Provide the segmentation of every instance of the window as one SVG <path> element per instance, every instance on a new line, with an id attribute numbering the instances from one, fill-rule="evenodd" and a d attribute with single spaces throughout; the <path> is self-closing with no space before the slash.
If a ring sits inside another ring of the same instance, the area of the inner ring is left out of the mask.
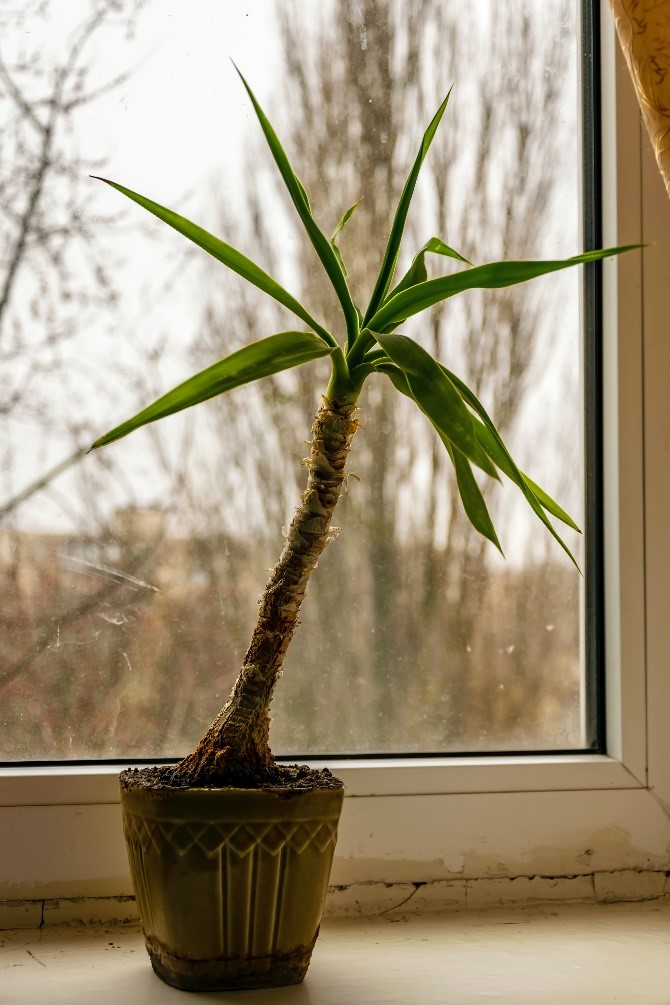
<path id="1" fill-rule="evenodd" d="M 1 643 L 5 699 L 2 755 L 7 761 L 169 756 L 185 753 L 223 702 L 243 656 L 261 590 L 302 483 L 300 458 L 329 364 L 313 364 L 231 394 L 83 459 L 77 450 L 179 380 L 254 338 L 296 325 L 293 318 L 85 175 L 85 164 L 193 217 L 255 257 L 327 321 L 333 306 L 282 194 L 234 69 L 219 57 L 226 45 L 244 65 L 285 140 L 324 226 L 331 227 L 356 197 L 364 198 L 340 239 L 354 292 L 371 289 L 392 210 L 415 152 L 419 131 L 455 81 L 450 107 L 426 164 L 405 239 L 407 259 L 435 232 L 472 260 L 568 256 L 581 249 L 578 74 L 580 25 L 576 3 L 557 0 L 533 8 L 518 2 L 471 5 L 424 0 L 420 14 L 404 3 L 282 3 L 206 5 L 196 20 L 182 4 L 111 7 L 97 21 L 84 4 L 24 8 L 24 22 L 12 36 L 4 105 L 25 178 L 7 161 L 22 214 L 6 223 L 10 252 L 27 219 L 30 238 L 9 281 L 5 316 L 10 443 L 3 490 L 9 499 L 34 475 L 72 454 L 78 461 L 19 504 L 4 523 L 7 629 Z M 579 575 L 510 485 L 488 495 L 508 561 L 472 531 L 458 499 L 448 457 L 428 424 L 381 375 L 368 382 L 351 459 L 352 481 L 337 513 L 344 535 L 323 555 L 275 703 L 274 749 L 285 754 L 436 753 L 594 749 L 598 744 L 579 613 L 583 604 Z M 566 273 L 525 287 L 457 298 L 406 328 L 476 388 L 523 466 L 583 523 L 582 426 L 580 276 Z M 59 85 L 52 144 L 45 154 L 39 126 L 46 83 L 29 60 L 33 51 L 56 70 L 81 37 L 72 71 Z M 45 163 L 36 214 L 27 218 L 36 176 L 29 165 Z M 298 61 L 290 40 L 305 38 Z"/>
<path id="2" fill-rule="evenodd" d="M 643 240 L 656 243 L 653 249 L 604 266 L 604 461 L 607 690 L 607 753 L 599 755 L 353 760 L 336 765 L 348 788 L 332 882 L 343 883 L 359 880 L 412 881 L 474 876 L 577 875 L 601 870 L 666 868 L 670 841 L 666 711 L 670 704 L 670 682 L 666 670 L 666 571 L 670 564 L 670 547 L 665 508 L 669 490 L 666 454 L 668 345 L 666 335 L 667 276 L 670 269 L 669 206 L 650 151 L 640 133 L 637 106 L 617 50 L 608 11 L 603 10 L 603 243 Z M 4 862 L 0 896 L 59 896 L 121 894 L 129 890 L 118 819 L 115 769 L 102 767 L 44 768 L 5 768 L 0 779 L 0 861 Z"/>

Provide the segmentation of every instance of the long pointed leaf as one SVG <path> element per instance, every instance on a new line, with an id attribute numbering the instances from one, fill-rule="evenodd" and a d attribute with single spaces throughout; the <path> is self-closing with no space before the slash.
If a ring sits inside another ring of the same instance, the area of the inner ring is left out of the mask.
<path id="1" fill-rule="evenodd" d="M 580 528 L 563 508 L 544 490 L 527 475 L 523 472 L 520 472 L 526 485 L 537 498 L 544 509 L 549 513 L 578 533 L 581 533 Z"/>
<path id="2" fill-rule="evenodd" d="M 349 343 L 353 343 L 358 331 L 359 321 L 357 312 L 347 285 L 345 274 L 329 240 L 320 229 L 313 218 L 305 190 L 292 168 L 284 150 L 274 130 L 241 72 L 235 67 L 249 96 L 267 142 L 287 189 L 310 240 L 329 277 L 340 302 L 345 317 Z"/>
<path id="3" fill-rule="evenodd" d="M 475 529 L 495 545 L 498 550 L 503 554 L 501 546 L 487 508 L 485 500 L 475 478 L 468 460 L 444 435 L 440 433 L 442 441 L 448 452 L 456 473 L 457 485 L 466 515 Z"/>
<path id="4" fill-rule="evenodd" d="M 506 453 L 500 446 L 488 427 L 478 417 L 473 417 L 476 435 L 483 448 L 491 459 L 511 480 L 516 481 L 515 472 L 507 457 Z M 579 528 L 566 511 L 527 475 L 519 470 L 520 474 L 528 488 L 533 492 L 544 509 L 572 529 L 579 533 Z"/>
<path id="5" fill-rule="evenodd" d="M 336 259 L 345 278 L 348 276 L 348 271 L 345 264 L 342 254 L 336 242 L 331 240 L 331 245 Z"/>
<path id="6" fill-rule="evenodd" d="M 344 213 L 331 236 L 330 241 L 332 247 L 345 277 L 348 275 L 347 269 L 342 255 L 337 243 L 337 239 L 339 235 L 344 228 L 362 199 L 362 196 Z M 359 314 L 359 322 L 360 320 L 360 311 Z"/>
<path id="7" fill-rule="evenodd" d="M 376 371 L 387 375 L 397 390 L 409 398 L 415 400 L 411 391 L 407 378 L 402 370 L 392 362 L 379 361 L 373 365 Z"/>
<path id="8" fill-rule="evenodd" d="M 455 387 L 443 373 L 438 363 L 420 346 L 407 337 L 399 335 L 378 336 L 380 343 L 394 364 L 400 368 L 408 384 L 411 396 L 428 417 L 439 433 L 444 435 L 469 459 L 493 478 L 498 480 L 497 470 L 476 439 L 472 417 Z"/>
<path id="9" fill-rule="evenodd" d="M 501 437 L 478 398 L 461 379 L 443 367 L 445 373 L 468 404 L 484 418 L 485 422 L 478 424 L 492 431 L 497 450 L 492 450 L 489 455 L 520 489 L 531 509 L 579 570 L 575 557 L 561 537 L 554 529 L 542 511 L 542 506 L 550 513 L 578 532 L 579 528 L 554 500 L 540 488 L 541 498 L 534 494 L 535 484 L 519 471 Z M 404 372 L 394 365 L 377 362 L 374 367 L 381 373 L 386 373 L 400 392 L 410 398 L 414 397 Z M 477 420 L 474 415 L 475 432 L 478 432 Z M 490 445 L 487 439 L 482 445 L 485 449 Z"/>
<path id="10" fill-rule="evenodd" d="M 455 259 L 469 266 L 473 264 L 437 237 L 433 237 L 423 246 L 414 258 L 409 269 L 395 288 L 389 295 L 389 299 L 405 289 L 427 280 L 427 273 L 425 259 L 426 253 L 438 254 Z"/>
<path id="11" fill-rule="evenodd" d="M 509 466 L 509 476 L 520 490 L 533 510 L 574 564 L 579 571 L 579 567 L 570 550 L 553 526 L 545 513 L 541 503 L 515 463 L 500 434 L 480 401 L 467 385 L 448 369 L 443 367 L 445 373 L 461 395 L 463 399 L 479 416 L 492 435 Z"/>
<path id="12" fill-rule="evenodd" d="M 362 195 L 352 206 L 347 209 L 339 221 L 331 237 L 331 242 L 335 242 L 338 237 L 348 222 L 358 206 L 363 199 Z"/>
<path id="13" fill-rule="evenodd" d="M 451 443 L 444 433 L 437 429 L 438 434 L 449 455 L 455 470 L 459 492 L 466 514 L 472 525 L 498 548 L 503 553 L 482 494 L 472 472 L 467 458 Z M 379 362 L 375 367 L 378 371 L 387 374 L 397 389 L 416 403 L 406 376 L 395 364 Z"/>
<path id="14" fill-rule="evenodd" d="M 419 406 L 428 416 L 437 429 L 446 435 L 462 453 L 494 478 L 498 477 L 495 469 L 477 441 L 471 416 L 461 397 L 449 379 L 445 377 L 439 364 L 417 343 L 403 335 L 385 335 L 377 334 L 376 338 L 391 360 L 400 367 L 407 379 L 413 396 Z"/>
<path id="15" fill-rule="evenodd" d="M 329 346 L 336 346 L 335 339 L 309 313 L 297 300 L 268 274 L 251 260 L 234 248 L 184 217 L 161 205 L 123 186 L 108 179 L 91 176 L 104 182 L 173 228 L 233 271 L 289 309 L 314 330 Z"/>
<path id="16" fill-rule="evenodd" d="M 92 449 L 108 444 L 123 437 L 140 427 L 229 391 L 242 385 L 329 354 L 330 350 L 319 337 L 309 332 L 290 331 L 275 334 L 246 346 L 188 379 L 128 420 L 116 427 L 93 443 Z"/>
<path id="17" fill-rule="evenodd" d="M 403 233 L 411 201 L 419 173 L 448 103 L 451 92 L 451 88 L 424 134 L 418 153 L 404 187 L 399 201 L 380 269 L 364 320 L 364 325 L 367 325 L 386 295 L 393 280 Z"/>
<path id="18" fill-rule="evenodd" d="M 498 262 L 476 267 L 448 276 L 425 281 L 402 291 L 388 300 L 384 304 L 368 322 L 368 327 L 381 332 L 390 325 L 395 325 L 435 304 L 467 290 L 509 287 L 557 271 L 578 265 L 596 261 L 640 247 L 639 244 L 587 252 L 566 260 L 555 261 Z"/>

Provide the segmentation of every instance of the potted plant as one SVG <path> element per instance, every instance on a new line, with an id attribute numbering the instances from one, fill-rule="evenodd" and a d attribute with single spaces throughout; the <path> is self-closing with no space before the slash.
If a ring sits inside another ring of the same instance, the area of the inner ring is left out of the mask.
<path id="1" fill-rule="evenodd" d="M 258 379 L 321 357 L 330 357 L 331 377 L 312 426 L 307 484 L 286 535 L 284 548 L 260 600 L 259 616 L 244 662 L 227 703 L 192 752 L 175 766 L 123 771 L 121 778 L 124 830 L 149 956 L 160 978 L 183 989 L 221 989 L 274 986 L 303 979 L 318 931 L 343 797 L 343 785 L 328 772 L 276 764 L 269 745 L 269 708 L 310 576 L 327 542 L 332 516 L 341 490 L 350 443 L 357 429 L 357 402 L 366 379 L 388 379 L 430 419 L 451 460 L 464 509 L 473 526 L 497 548 L 501 548 L 472 465 L 497 480 L 501 471 L 516 485 L 538 518 L 572 559 L 549 516 L 577 529 L 569 515 L 516 465 L 483 405 L 459 378 L 398 329 L 403 321 L 464 290 L 511 286 L 548 273 L 620 253 L 624 248 L 593 251 L 562 261 L 498 262 L 476 267 L 435 236 L 418 251 L 404 277 L 394 281 L 399 249 L 416 180 L 449 100 L 448 94 L 428 127 L 402 193 L 372 294 L 364 311 L 353 302 L 337 239 L 358 204 L 347 210 L 329 239 L 317 225 L 307 196 L 262 108 L 242 78 L 271 152 L 297 212 L 340 302 L 347 339 L 342 345 L 299 301 L 246 256 L 185 218 L 116 183 L 102 179 L 293 312 L 307 329 L 276 333 L 248 345 L 190 378 L 94 442 L 92 450 L 119 439 L 141 426 Z M 463 268 L 449 275 L 428 279 L 425 258 L 428 253 L 454 258 Z"/>

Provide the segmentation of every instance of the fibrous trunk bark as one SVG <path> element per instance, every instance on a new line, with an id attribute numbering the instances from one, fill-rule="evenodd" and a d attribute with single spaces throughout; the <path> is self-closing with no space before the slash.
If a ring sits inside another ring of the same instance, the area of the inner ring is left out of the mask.
<path id="1" fill-rule="evenodd" d="M 227 702 L 193 752 L 176 765 L 172 781 L 182 785 L 259 785 L 268 774 L 273 761 L 269 741 L 269 708 L 285 654 L 294 632 L 309 578 L 328 540 L 332 515 L 340 495 L 351 438 L 356 430 L 355 403 L 325 398 L 313 422 L 309 457 L 305 462 L 309 471 L 307 486 L 287 532 L 285 546 L 259 602 L 259 617 L 241 670 Z"/>

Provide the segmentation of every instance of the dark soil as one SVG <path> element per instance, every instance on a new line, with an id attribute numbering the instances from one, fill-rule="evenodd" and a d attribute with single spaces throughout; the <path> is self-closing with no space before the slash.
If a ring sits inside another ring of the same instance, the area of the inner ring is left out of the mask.
<path id="1" fill-rule="evenodd" d="M 327 768 L 316 770 L 304 765 L 287 765 L 274 762 L 262 778 L 251 776 L 237 780 L 234 785 L 202 785 L 198 788 L 247 788 L 268 791 L 280 791 L 288 797 L 294 792 L 317 789 L 335 789 L 344 787 L 342 781 L 334 776 Z M 174 765 L 161 765 L 143 768 L 130 768 L 123 771 L 120 776 L 121 787 L 125 790 L 140 788 L 150 790 L 165 788 L 184 789 L 192 787 L 182 781 L 174 779 Z"/>

